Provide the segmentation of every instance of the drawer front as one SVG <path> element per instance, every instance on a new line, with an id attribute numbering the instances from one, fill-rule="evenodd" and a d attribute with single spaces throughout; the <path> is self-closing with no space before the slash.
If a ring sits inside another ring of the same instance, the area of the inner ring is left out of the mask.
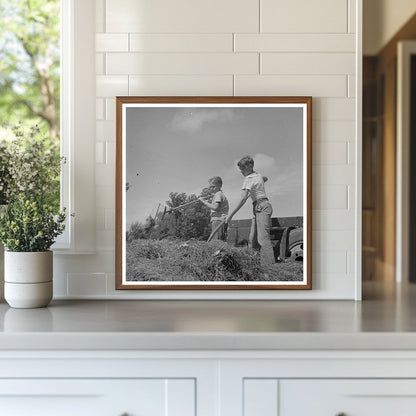
<path id="1" fill-rule="evenodd" d="M 280 380 L 278 401 L 279 409 L 278 416 L 297 416 L 301 415 L 316 416 L 335 416 L 339 415 L 352 416 L 367 416 L 371 415 L 384 416 L 414 416 L 416 411 L 416 380 L 359 380 Z"/>
<path id="2" fill-rule="evenodd" d="M 92 379 L 54 380 L 37 379 L 19 380 L 0 380 L 0 414 L 10 416 L 31 416 L 35 415 L 50 416 L 89 416 L 93 415 L 108 416 L 136 416 L 140 415 L 163 416 L 196 416 L 195 394 L 196 390 L 196 379 L 114 379 L 108 380 Z"/>

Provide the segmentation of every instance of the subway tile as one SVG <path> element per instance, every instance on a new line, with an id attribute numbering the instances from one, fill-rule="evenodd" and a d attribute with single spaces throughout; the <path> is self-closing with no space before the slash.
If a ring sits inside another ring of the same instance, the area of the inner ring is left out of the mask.
<path id="1" fill-rule="evenodd" d="M 355 121 L 325 121 L 317 119 L 317 120 L 313 120 L 312 127 L 312 139 L 315 143 L 315 141 L 342 141 L 351 142 L 355 140 Z M 314 105 L 312 111 L 314 113 Z"/>
<path id="2" fill-rule="evenodd" d="M 355 74 L 355 54 L 351 53 L 264 53 L 261 56 L 261 73 L 265 75 L 294 74 L 322 75 L 343 74 Z"/>
<path id="3" fill-rule="evenodd" d="M 356 29 L 357 21 L 357 16 L 356 9 L 357 5 L 356 0 L 348 0 L 348 32 L 352 34 L 354 34 L 358 31 Z"/>
<path id="4" fill-rule="evenodd" d="M 136 75 L 140 74 L 149 75 L 184 75 L 188 74 L 207 75 L 215 74 L 219 75 L 236 73 L 241 74 L 256 74 L 259 70 L 259 62 L 258 55 L 254 53 L 244 53 L 240 54 L 228 53 L 182 53 L 174 54 L 152 53 L 108 53 L 106 56 L 106 66 L 107 74 L 125 74 Z"/>
<path id="5" fill-rule="evenodd" d="M 245 32 L 257 32 L 259 28 L 259 9 L 257 1 L 249 0 L 212 0 L 205 2 L 190 0 L 151 0 L 106 0 L 106 32 L 159 33 L 222 33 Z"/>
<path id="6" fill-rule="evenodd" d="M 79 274 L 102 273 L 114 271 L 115 260 L 113 256 L 109 255 L 108 251 L 102 252 L 97 250 L 94 254 L 84 254 L 76 257 L 76 261 L 74 261 L 75 257 L 64 254 L 62 255 L 54 253 L 54 267 L 57 266 L 57 270 L 63 270 L 73 274 Z"/>
<path id="7" fill-rule="evenodd" d="M 349 230 L 354 229 L 355 225 L 355 216 L 353 211 L 349 210 L 312 210 L 312 230 Z"/>
<path id="8" fill-rule="evenodd" d="M 313 52 L 317 53 L 322 52 L 335 52 L 340 53 L 355 52 L 355 35 L 351 34 L 315 34 L 311 33 L 305 34 L 289 34 L 285 33 L 281 34 L 274 33 L 266 34 L 262 33 L 258 34 L 235 34 L 235 52 Z"/>
<path id="9" fill-rule="evenodd" d="M 107 295 L 119 295 L 121 291 L 117 291 L 115 288 L 115 273 L 107 273 L 106 283 L 107 291 Z"/>
<path id="10" fill-rule="evenodd" d="M 335 121 L 345 121 L 347 120 L 355 123 L 355 110 L 356 100 L 349 98 L 316 98 L 314 97 L 313 101 L 312 112 L 312 116 L 314 120 Z"/>
<path id="11" fill-rule="evenodd" d="M 97 142 L 96 145 L 96 163 L 101 164 L 105 164 L 106 162 L 106 143 L 104 142 Z"/>
<path id="12" fill-rule="evenodd" d="M 351 185 L 355 183 L 356 174 L 354 165 L 319 165 L 312 167 L 312 183 L 315 185 Z"/>
<path id="13" fill-rule="evenodd" d="M 110 76 L 106 76 L 100 75 L 96 77 L 96 97 L 105 97 L 124 96 L 128 95 L 128 75 Z"/>
<path id="14" fill-rule="evenodd" d="M 130 76 L 130 95 L 204 95 L 208 96 L 217 95 L 233 95 L 233 75 L 203 76 L 168 76 Z"/>
<path id="15" fill-rule="evenodd" d="M 105 99 L 105 118 L 107 121 L 111 121 L 115 120 L 116 116 L 116 108 L 115 99 L 113 98 L 109 98 Z"/>
<path id="16" fill-rule="evenodd" d="M 315 282 L 322 283 L 320 287 L 322 291 L 321 293 L 325 293 L 325 298 L 333 300 L 350 300 L 354 299 L 355 291 L 355 285 L 356 277 L 354 274 L 344 273 L 338 273 L 322 274 L 318 273 L 313 275 L 313 286 L 315 289 Z M 352 325 L 356 324 L 356 322 L 352 322 Z"/>
<path id="17" fill-rule="evenodd" d="M 115 231 L 113 230 L 97 230 L 96 232 L 97 250 L 102 251 L 106 251 L 110 250 L 113 251 L 115 247 Z"/>
<path id="18" fill-rule="evenodd" d="M 115 207 L 115 188 L 114 184 L 109 185 L 107 184 L 101 186 L 97 185 L 96 188 L 96 207 L 105 208 L 110 208 L 114 209 Z"/>
<path id="19" fill-rule="evenodd" d="M 115 142 L 115 137 L 116 131 L 115 122 L 113 121 L 106 121 L 102 120 L 104 121 L 97 121 L 96 124 L 96 135 L 97 141 L 110 142 Z"/>
<path id="20" fill-rule="evenodd" d="M 347 25 L 348 21 L 347 16 L 347 0 L 316 0 L 312 1 L 298 0 L 262 0 L 261 5 L 261 32 L 301 33 L 346 33 L 348 29 Z"/>
<path id="21" fill-rule="evenodd" d="M 355 185 L 351 184 L 353 185 L 348 185 L 348 209 L 353 210 L 357 207 L 355 207 L 356 201 L 356 196 L 355 191 L 356 193 L 356 189 Z"/>
<path id="22" fill-rule="evenodd" d="M 106 145 L 106 163 L 109 165 L 115 165 L 116 159 L 116 146 L 115 142 L 107 142 Z"/>
<path id="23" fill-rule="evenodd" d="M 352 75 L 349 75 L 348 78 L 348 97 L 353 98 L 357 97 L 356 96 L 356 77 Z"/>
<path id="24" fill-rule="evenodd" d="M 314 185 L 312 188 L 312 209 L 348 209 L 349 200 L 349 196 L 348 187 L 344 185 Z"/>
<path id="25" fill-rule="evenodd" d="M 127 52 L 129 49 L 129 35 L 126 33 L 96 33 L 96 52 Z"/>
<path id="26" fill-rule="evenodd" d="M 235 77 L 235 95 L 277 95 L 327 97 L 345 97 L 347 92 L 347 81 L 346 76 L 338 75 L 279 75 L 249 76 L 241 75 Z"/>
<path id="27" fill-rule="evenodd" d="M 115 184 L 115 169 L 114 165 L 109 165 L 104 164 L 100 165 L 96 165 L 96 184 L 99 185 L 107 185 L 107 184 L 111 185 Z"/>
<path id="28" fill-rule="evenodd" d="M 342 165 L 348 163 L 348 146 L 346 142 L 315 142 L 313 146 L 312 159 L 314 165 Z"/>
<path id="29" fill-rule="evenodd" d="M 105 230 L 105 209 L 103 208 L 96 208 L 95 216 L 96 224 L 96 230 Z"/>
<path id="30" fill-rule="evenodd" d="M 325 230 L 322 231 L 314 231 L 312 234 L 312 245 L 313 249 L 317 251 L 324 252 L 343 250 L 354 250 L 355 246 L 355 230 L 331 230 L 329 231 Z"/>
<path id="31" fill-rule="evenodd" d="M 65 271 L 61 270 L 60 269 L 59 273 L 54 270 L 53 281 L 53 297 L 56 298 L 62 297 L 66 297 L 68 293 L 67 288 L 67 274 Z"/>
<path id="32" fill-rule="evenodd" d="M 96 32 L 105 32 L 105 0 L 96 0 L 96 26 L 95 28 Z"/>
<path id="33" fill-rule="evenodd" d="M 348 163 L 351 165 L 355 166 L 356 164 L 356 144 L 355 142 L 352 142 L 348 143 Z"/>
<path id="34" fill-rule="evenodd" d="M 133 52 L 217 52 L 233 52 L 233 34 L 172 34 L 130 34 L 130 51 Z"/>
<path id="35" fill-rule="evenodd" d="M 356 274 L 356 266 L 355 264 L 356 260 L 356 256 L 355 251 L 354 249 L 347 252 L 347 273 L 354 274 Z"/>
<path id="36" fill-rule="evenodd" d="M 105 222 L 105 229 L 108 230 L 114 230 L 115 228 L 115 210 L 113 209 L 106 209 L 104 210 Z"/>
<path id="37" fill-rule="evenodd" d="M 97 53 L 95 62 L 96 64 L 96 75 L 104 75 L 105 73 L 105 55 L 102 53 Z"/>
<path id="38" fill-rule="evenodd" d="M 312 273 L 338 274 L 347 274 L 347 258 L 346 251 L 326 251 L 317 252 L 313 251 L 312 266 Z"/>
<path id="39" fill-rule="evenodd" d="M 99 120 L 103 120 L 105 117 L 105 104 L 104 99 L 100 98 L 99 98 L 97 99 L 96 100 L 96 119 Z"/>
<path id="40" fill-rule="evenodd" d="M 98 296 L 106 294 L 106 277 L 104 273 L 68 273 L 68 296 Z"/>

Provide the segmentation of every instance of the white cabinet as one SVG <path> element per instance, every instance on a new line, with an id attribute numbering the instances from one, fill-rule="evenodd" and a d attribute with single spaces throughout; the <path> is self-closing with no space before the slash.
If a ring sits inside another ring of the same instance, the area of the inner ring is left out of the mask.
<path id="1" fill-rule="evenodd" d="M 318 380 L 279 380 L 279 413 L 262 413 L 262 415 L 297 416 L 301 415 L 316 416 L 335 416 L 341 414 L 348 416 L 367 416 L 371 415 L 384 416 L 414 416 L 416 412 L 416 380 Z"/>
<path id="2" fill-rule="evenodd" d="M 195 379 L 174 380 L 148 379 L 141 380 L 133 379 L 113 379 L 109 380 L 91 379 L 60 380 L 42 379 L 21 380 L 0 380 L 0 414 L 10 416 L 32 416 L 36 415 L 49 416 L 55 415 L 66 416 L 89 416 L 93 415 L 108 416 L 139 416 L 143 415 L 166 416 L 195 416 Z"/>
<path id="3" fill-rule="evenodd" d="M 10 416 L 88 416 L 92 415 L 109 416 L 266 416 L 335 416 L 342 414 L 349 416 L 392 416 L 414 416 L 416 407 L 416 352 L 408 351 L 222 351 L 127 351 L 4 351 L 0 352 L 0 414 Z"/>

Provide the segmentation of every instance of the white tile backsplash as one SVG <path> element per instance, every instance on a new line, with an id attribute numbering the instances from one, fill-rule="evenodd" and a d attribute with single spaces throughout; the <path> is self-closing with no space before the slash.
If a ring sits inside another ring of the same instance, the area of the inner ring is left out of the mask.
<path id="1" fill-rule="evenodd" d="M 353 74 L 355 71 L 355 54 L 351 53 L 344 53 L 342 54 L 336 53 L 261 53 L 261 73 L 265 75 L 282 74 L 315 74 L 319 75 L 330 74 Z"/>
<path id="2" fill-rule="evenodd" d="M 313 251 L 312 256 L 312 269 L 313 273 L 326 274 L 347 274 L 347 251 L 332 251 L 324 250 L 326 251 L 317 252 Z M 326 275 L 326 279 L 330 279 L 330 277 Z"/>
<path id="3" fill-rule="evenodd" d="M 106 28 L 107 32 L 156 33 L 222 33 L 245 32 L 255 32 L 259 30 L 259 8 L 258 1 L 248 0 L 214 0 L 206 1 L 184 0 L 151 0 L 106 0 Z"/>
<path id="4" fill-rule="evenodd" d="M 355 107 L 356 103 L 355 99 L 345 98 L 323 98 L 317 97 L 313 99 L 313 106 L 312 115 L 314 120 L 331 121 L 351 121 L 355 128 Z M 353 136 L 355 139 L 355 131 Z"/>
<path id="5" fill-rule="evenodd" d="M 355 233 L 353 230 L 337 230 L 337 232 L 330 231 L 326 230 L 320 231 L 314 231 L 312 241 L 312 245 L 316 251 L 324 252 L 339 251 L 346 249 L 349 250 L 354 250 L 355 239 L 354 241 Z"/>
<path id="6" fill-rule="evenodd" d="M 111 142 L 115 142 L 115 136 L 116 130 L 115 121 L 111 120 L 109 121 L 106 120 L 102 121 L 97 121 L 96 124 L 96 139 L 99 141 Z"/>
<path id="7" fill-rule="evenodd" d="M 104 273 L 81 273 L 77 274 L 73 273 L 68 273 L 68 297 L 77 296 L 75 297 L 84 296 L 106 296 L 106 277 Z"/>
<path id="8" fill-rule="evenodd" d="M 199 53 L 204 52 L 233 52 L 233 36 L 231 33 L 225 34 L 179 34 L 172 33 L 168 34 L 130 34 L 130 52 L 195 52 Z"/>
<path id="9" fill-rule="evenodd" d="M 114 75 L 128 73 L 132 75 L 136 75 L 140 74 L 147 75 L 180 75 L 186 74 L 193 75 L 205 75 L 242 74 L 257 74 L 259 71 L 259 61 L 258 54 L 252 53 L 244 53 L 240 54 L 234 53 L 178 53 L 174 54 L 154 53 L 108 53 L 106 57 L 106 66 L 107 74 Z"/>
<path id="10" fill-rule="evenodd" d="M 348 97 L 353 98 L 355 98 L 356 94 L 356 77 L 353 75 L 349 75 L 348 78 Z"/>
<path id="11" fill-rule="evenodd" d="M 348 201 L 349 203 L 349 191 L 348 186 L 344 185 L 316 185 L 312 187 L 312 205 L 314 209 L 349 209 Z"/>
<path id="12" fill-rule="evenodd" d="M 312 129 L 312 141 L 317 142 L 327 141 L 332 142 L 336 141 L 351 142 L 354 140 L 355 134 L 355 125 L 354 121 L 330 121 L 318 119 L 314 119 Z M 313 108 L 313 114 L 318 116 L 317 112 L 316 105 Z"/>
<path id="13" fill-rule="evenodd" d="M 319 53 L 324 52 L 351 53 L 355 53 L 355 35 L 349 34 L 331 34 L 311 33 L 306 36 L 305 34 L 269 33 L 249 34 L 251 33 L 239 33 L 235 35 L 235 51 L 238 52 L 304 52 Z"/>
<path id="14" fill-rule="evenodd" d="M 96 33 L 96 52 L 129 52 L 129 35 L 126 33 Z"/>
<path id="15" fill-rule="evenodd" d="M 105 73 L 105 55 L 102 53 L 97 53 L 96 56 L 96 74 L 99 75 L 104 75 Z"/>
<path id="16" fill-rule="evenodd" d="M 266 75 L 262 76 L 238 75 L 235 78 L 235 95 L 245 96 L 264 95 L 268 96 L 275 95 L 290 95 L 321 97 L 346 97 L 347 91 L 347 75 Z"/>
<path id="17" fill-rule="evenodd" d="M 106 143 L 104 142 L 97 142 L 96 145 L 96 163 L 99 164 L 105 164 L 106 162 Z"/>
<path id="18" fill-rule="evenodd" d="M 96 83 L 96 91 L 97 97 L 113 97 L 119 95 L 128 95 L 128 75 L 107 76 L 105 75 L 97 76 Z"/>
<path id="19" fill-rule="evenodd" d="M 333 231 L 338 230 L 349 230 L 354 229 L 355 219 L 354 212 L 347 210 L 312 210 L 312 230 L 329 230 Z"/>
<path id="20" fill-rule="evenodd" d="M 313 146 L 312 159 L 313 165 L 342 165 L 348 163 L 348 144 L 345 142 L 315 142 Z"/>
<path id="21" fill-rule="evenodd" d="M 312 167 L 312 183 L 315 185 L 326 185 L 353 184 L 355 179 L 355 167 L 351 165 L 316 165 Z"/>
<path id="22" fill-rule="evenodd" d="M 96 118 L 97 120 L 101 120 L 105 119 L 105 103 L 104 99 L 100 98 L 97 98 L 96 101 Z"/>
<path id="23" fill-rule="evenodd" d="M 105 101 L 105 119 L 108 121 L 115 121 L 116 115 L 115 116 L 116 110 L 115 98 L 106 98 Z"/>
<path id="24" fill-rule="evenodd" d="M 261 32 L 300 33 L 345 33 L 348 29 L 348 20 L 347 16 L 348 10 L 347 4 L 348 0 L 315 0 L 311 1 L 299 0 L 262 0 L 262 6 L 261 17 L 262 25 Z"/>
<path id="25" fill-rule="evenodd" d="M 313 164 L 312 183 L 312 244 L 313 291 L 293 294 L 281 292 L 275 296 L 282 298 L 331 298 L 354 299 L 355 279 L 354 273 L 356 220 L 354 212 L 356 175 L 356 119 L 355 106 L 356 72 L 356 0 L 315 0 L 311 2 L 300 0 L 213 0 L 206 2 L 191 0 L 96 0 L 96 96 L 97 100 L 96 147 L 96 254 L 71 260 L 68 256 L 58 256 L 55 295 L 59 297 L 84 297 L 151 298 L 152 294 L 133 291 L 114 291 L 115 245 L 115 97 L 130 95 L 169 96 L 294 95 L 313 97 L 312 116 L 313 120 L 312 145 Z"/>
<path id="26" fill-rule="evenodd" d="M 130 95 L 152 95 L 169 96 L 173 95 L 184 96 L 190 95 L 203 96 L 212 96 L 233 95 L 233 75 L 215 75 L 209 76 L 187 75 L 152 75 L 148 76 L 144 75 L 142 76 L 130 76 Z"/>

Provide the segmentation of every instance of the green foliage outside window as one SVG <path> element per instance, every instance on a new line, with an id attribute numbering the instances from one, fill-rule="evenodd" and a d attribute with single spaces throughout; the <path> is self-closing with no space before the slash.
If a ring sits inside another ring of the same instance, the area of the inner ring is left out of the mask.
<path id="1" fill-rule="evenodd" d="M 59 159 L 60 105 L 60 0 L 0 0 L 0 151 L 0 181 L 7 182 L 10 174 L 7 170 L 7 153 L 16 151 L 13 143 L 19 131 L 37 130 L 36 134 L 26 134 L 24 140 L 20 140 L 20 146 L 25 147 L 25 157 L 30 158 L 31 146 L 38 147 L 41 140 L 45 158 Z M 44 178 L 45 182 L 53 183 L 55 188 L 50 194 L 49 202 L 56 210 L 59 205 L 59 172 L 46 168 L 38 175 L 52 175 L 52 178 Z M 18 167 L 23 176 L 28 173 L 35 186 L 40 179 L 29 173 L 30 161 Z M 0 190 L 0 203 L 6 203 L 5 188 Z M 14 177 L 12 182 L 15 189 L 19 190 L 18 178 Z M 14 126 L 19 126 L 18 131 Z"/>

